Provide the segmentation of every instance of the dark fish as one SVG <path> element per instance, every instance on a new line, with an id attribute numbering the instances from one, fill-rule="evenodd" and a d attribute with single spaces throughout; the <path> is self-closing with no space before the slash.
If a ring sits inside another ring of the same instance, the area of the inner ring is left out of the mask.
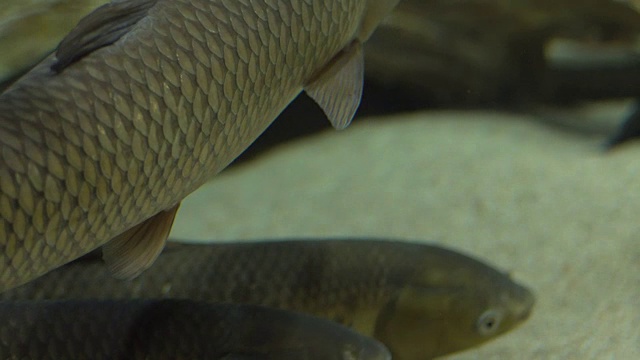
<path id="1" fill-rule="evenodd" d="M 0 303 L 0 359 L 62 360 L 85 359 L 90 360 L 175 359 L 287 359 L 391 360 L 388 350 L 378 342 L 332 322 L 302 314 L 250 305 L 210 304 L 181 300 L 102 300 L 72 300 L 68 301 L 25 301 Z"/>
<path id="2" fill-rule="evenodd" d="M 202 301 L 256 304 L 308 313 L 345 324 L 364 334 L 375 337 L 389 347 L 395 359 L 404 360 L 427 359 L 476 346 L 507 332 L 524 321 L 532 310 L 534 296 L 528 289 L 512 281 L 508 275 L 470 257 L 437 246 L 396 241 L 370 240 L 327 240 L 323 241 L 287 241 L 244 243 L 226 243 L 202 245 L 172 244 L 157 260 L 153 267 L 132 281 L 122 281 L 111 277 L 97 255 L 88 256 L 54 271 L 39 279 L 0 295 L 2 300 L 81 298 L 85 299 L 168 298 L 186 298 Z"/>

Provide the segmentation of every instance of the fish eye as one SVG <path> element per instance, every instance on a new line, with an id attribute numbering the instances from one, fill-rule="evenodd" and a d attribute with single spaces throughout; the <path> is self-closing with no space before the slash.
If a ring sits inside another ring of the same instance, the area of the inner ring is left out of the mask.
<path id="1" fill-rule="evenodd" d="M 499 328 L 502 318 L 502 314 L 498 311 L 491 309 L 481 314 L 476 323 L 476 328 L 478 332 L 482 335 L 486 336 L 494 334 Z"/>

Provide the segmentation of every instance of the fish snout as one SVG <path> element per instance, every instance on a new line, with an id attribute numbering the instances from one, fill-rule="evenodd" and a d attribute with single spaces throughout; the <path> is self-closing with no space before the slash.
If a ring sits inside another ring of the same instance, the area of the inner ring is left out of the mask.
<path id="1" fill-rule="evenodd" d="M 514 297 L 516 301 L 511 302 L 511 311 L 517 321 L 523 321 L 527 319 L 531 314 L 536 300 L 535 296 L 533 292 L 527 288 L 523 286 L 518 286 Z"/>

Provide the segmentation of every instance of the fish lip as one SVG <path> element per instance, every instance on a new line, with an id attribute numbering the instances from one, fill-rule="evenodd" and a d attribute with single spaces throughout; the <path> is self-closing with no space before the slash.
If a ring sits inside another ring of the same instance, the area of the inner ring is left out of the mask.
<path id="1" fill-rule="evenodd" d="M 517 302 L 517 307 L 514 312 L 516 315 L 516 320 L 523 321 L 529 318 L 532 312 L 535 305 L 536 299 L 534 293 L 525 287 L 521 287 L 521 290 L 519 296 L 520 301 Z"/>
<path id="2" fill-rule="evenodd" d="M 532 312 L 532 307 L 528 307 L 519 313 L 516 318 L 518 321 L 522 321 L 527 320 L 530 316 Z"/>

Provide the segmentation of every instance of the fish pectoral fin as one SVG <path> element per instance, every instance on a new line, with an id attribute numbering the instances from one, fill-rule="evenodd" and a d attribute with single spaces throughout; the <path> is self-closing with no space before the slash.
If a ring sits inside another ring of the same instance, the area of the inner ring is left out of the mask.
<path id="1" fill-rule="evenodd" d="M 131 30 L 133 26 L 146 16 L 149 10 L 158 0 L 129 0 L 127 1 L 113 1 L 98 8 L 81 20 L 77 25 L 59 44 L 55 54 L 56 60 L 51 67 L 54 72 L 59 73 L 73 63 L 94 51 L 115 42 Z"/>
<path id="2" fill-rule="evenodd" d="M 150 218 L 119 235 L 103 246 L 102 251 L 103 259 L 113 276 L 122 279 L 132 279 L 151 266 L 163 249 L 170 232 L 175 217 L 179 207 L 179 203 L 172 208 L 162 211 Z"/>
<path id="3" fill-rule="evenodd" d="M 368 5 L 362 20 L 357 38 L 362 42 L 368 40 L 371 35 L 378 26 L 389 13 L 396 7 L 400 0 L 371 0 L 367 2 Z"/>
<path id="4" fill-rule="evenodd" d="M 364 60 L 361 42 L 354 41 L 342 51 L 304 87 L 305 92 L 320 106 L 335 129 L 344 129 L 350 124 L 360 103 L 363 88 L 364 68 Z"/>

